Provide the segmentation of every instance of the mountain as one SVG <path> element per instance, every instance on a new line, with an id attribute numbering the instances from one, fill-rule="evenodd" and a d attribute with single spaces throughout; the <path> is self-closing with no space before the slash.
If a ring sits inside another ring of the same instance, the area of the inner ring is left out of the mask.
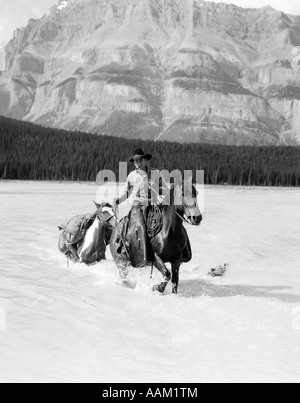
<path id="1" fill-rule="evenodd" d="M 194 0 L 64 0 L 52 8 L 50 14 L 39 20 L 30 20 L 25 28 L 17 30 L 5 49 L 5 68 L 0 74 L 0 114 L 48 126 L 132 138 L 186 142 L 252 145 L 300 144 L 300 17 L 285 14 L 268 7 L 261 9 L 244 9 L 231 5 Z"/>
<path id="2" fill-rule="evenodd" d="M 0 73 L 5 70 L 5 64 L 6 60 L 4 59 L 6 59 L 5 54 L 5 50 L 4 48 L 0 46 Z"/>

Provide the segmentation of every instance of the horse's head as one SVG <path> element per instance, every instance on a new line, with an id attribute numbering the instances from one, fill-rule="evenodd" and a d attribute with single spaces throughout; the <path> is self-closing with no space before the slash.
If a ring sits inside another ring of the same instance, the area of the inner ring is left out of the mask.
<path id="1" fill-rule="evenodd" d="M 96 213 L 99 220 L 99 218 L 101 219 L 109 225 L 115 227 L 115 226 L 117 223 L 115 214 L 113 206 L 111 204 L 104 202 L 103 202 L 100 204 L 94 202 L 97 208 L 97 209 Z"/>
<path id="2" fill-rule="evenodd" d="M 198 226 L 201 224 L 203 218 L 198 203 L 198 192 L 194 186 L 191 181 L 186 181 L 181 185 L 177 185 L 174 190 L 174 195 L 175 203 L 179 208 L 183 210 L 187 220 L 191 225 Z"/>

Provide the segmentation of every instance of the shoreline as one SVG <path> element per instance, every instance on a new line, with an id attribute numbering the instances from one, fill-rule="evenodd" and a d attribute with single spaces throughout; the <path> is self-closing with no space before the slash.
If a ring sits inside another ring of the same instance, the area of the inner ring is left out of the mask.
<path id="1" fill-rule="evenodd" d="M 300 190 L 300 185 L 299 187 L 281 186 L 268 186 L 250 185 L 252 186 L 244 185 L 239 185 L 205 184 L 205 189 L 216 190 L 230 189 L 251 190 L 257 189 L 266 190 Z M 0 186 L 2 183 L 7 184 L 14 184 L 12 183 L 21 184 L 30 184 L 37 183 L 42 184 L 65 185 L 76 185 L 99 186 L 96 182 L 84 181 L 66 181 L 44 180 L 27 180 L 21 179 L 23 180 L 15 179 L 0 179 Z M 113 182 L 110 182 L 105 184 L 107 185 L 113 186 L 117 183 Z M 119 185 L 124 185 L 126 182 L 120 182 Z M 199 184 L 196 185 L 199 186 Z M 1 188 L 0 191 L 1 194 Z"/>

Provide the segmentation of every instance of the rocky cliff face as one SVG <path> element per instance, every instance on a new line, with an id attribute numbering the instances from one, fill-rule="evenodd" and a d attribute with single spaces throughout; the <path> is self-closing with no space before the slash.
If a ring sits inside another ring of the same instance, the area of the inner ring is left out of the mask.
<path id="1" fill-rule="evenodd" d="M 31 20 L 24 29 L 16 31 L 14 37 L 5 48 L 5 71 L 0 74 L 0 114 L 48 126 L 127 137 L 157 140 L 235 144 L 300 144 L 300 17 L 286 15 L 269 7 L 260 10 L 242 9 L 236 6 L 191 0 L 66 0 L 53 7 L 50 14 L 41 20 Z"/>
<path id="2" fill-rule="evenodd" d="M 0 72 L 4 71 L 5 69 L 6 62 L 5 49 L 1 47 L 0 48 Z"/>

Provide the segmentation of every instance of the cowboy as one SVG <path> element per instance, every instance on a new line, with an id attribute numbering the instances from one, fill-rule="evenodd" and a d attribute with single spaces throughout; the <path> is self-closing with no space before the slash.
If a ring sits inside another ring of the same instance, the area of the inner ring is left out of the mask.
<path id="1" fill-rule="evenodd" d="M 148 249 L 148 240 L 145 219 L 147 212 L 147 208 L 151 205 L 158 205 L 162 203 L 164 195 L 169 193 L 169 188 L 158 170 L 151 168 L 149 162 L 152 158 L 152 154 L 147 154 L 141 149 L 136 149 L 133 156 L 129 161 L 135 165 L 135 170 L 128 175 L 125 191 L 121 197 L 115 199 L 115 204 L 118 205 L 123 203 L 127 200 L 129 200 L 131 205 L 131 211 L 129 215 L 129 230 L 134 227 L 140 242 L 140 250 L 132 252 L 132 259 L 136 259 L 136 261 L 132 262 L 134 267 L 143 267 L 149 262 Z"/>
<path id="2" fill-rule="evenodd" d="M 161 176 L 159 171 L 150 167 L 149 161 L 153 158 L 151 154 L 145 154 L 142 149 L 138 149 L 134 152 L 134 156 L 129 161 L 135 165 L 135 170 L 128 175 L 125 192 L 121 197 L 114 201 L 118 205 L 131 198 L 132 206 L 140 205 L 146 207 L 152 202 L 158 205 L 161 200 L 158 193 L 159 189 L 155 190 L 155 185 L 161 178 L 161 189 L 169 190 L 168 186 Z"/>

